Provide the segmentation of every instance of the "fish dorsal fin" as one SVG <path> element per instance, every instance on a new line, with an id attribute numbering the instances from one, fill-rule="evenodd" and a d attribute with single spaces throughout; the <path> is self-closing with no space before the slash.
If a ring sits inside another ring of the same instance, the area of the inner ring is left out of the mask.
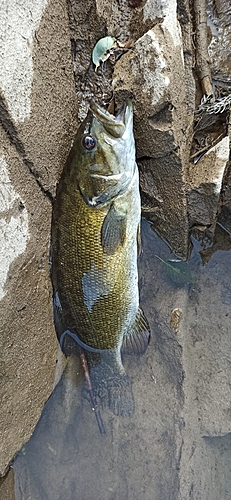
<path id="1" fill-rule="evenodd" d="M 114 254 L 119 247 L 123 245 L 126 235 L 126 226 L 127 218 L 126 213 L 119 211 L 113 202 L 103 222 L 101 233 L 101 242 L 105 253 L 110 255 Z"/>
<path id="2" fill-rule="evenodd" d="M 150 328 L 147 320 L 141 308 L 139 308 L 134 322 L 130 329 L 128 333 L 124 335 L 122 346 L 121 351 L 122 349 L 122 354 L 140 354 L 138 355 L 144 354 L 148 346 L 150 339 Z"/>

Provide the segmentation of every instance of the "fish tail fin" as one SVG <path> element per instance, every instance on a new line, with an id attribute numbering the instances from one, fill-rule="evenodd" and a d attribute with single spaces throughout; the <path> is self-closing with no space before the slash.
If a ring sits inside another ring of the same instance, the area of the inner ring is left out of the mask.
<path id="1" fill-rule="evenodd" d="M 150 328 L 147 320 L 141 308 L 139 308 L 134 322 L 129 332 L 124 335 L 121 350 L 122 354 L 136 354 L 140 355 L 144 354 L 147 348 L 150 341 Z"/>
<path id="2" fill-rule="evenodd" d="M 131 417 L 134 412 L 134 401 L 131 382 L 123 367 L 120 353 L 118 349 L 104 350 L 100 353 L 85 352 L 87 358 L 92 386 L 95 397 L 99 399 L 103 408 L 107 407 L 116 415 L 124 417 Z"/>

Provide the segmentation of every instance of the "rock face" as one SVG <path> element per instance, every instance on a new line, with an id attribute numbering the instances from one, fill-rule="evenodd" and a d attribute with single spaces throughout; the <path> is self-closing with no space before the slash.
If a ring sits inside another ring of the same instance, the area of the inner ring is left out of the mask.
<path id="1" fill-rule="evenodd" d="M 134 97 L 134 120 L 137 151 L 137 159 L 140 169 L 142 197 L 144 205 L 152 205 L 150 217 L 155 223 L 155 227 L 174 248 L 180 255 L 186 255 L 188 242 L 188 229 L 187 210 L 185 194 L 185 172 L 189 157 L 189 132 L 193 117 L 186 114 L 186 107 L 181 106 L 180 102 L 185 102 L 186 92 L 184 65 L 179 24 L 171 11 L 172 7 L 164 7 L 161 18 L 163 21 L 155 26 L 135 42 L 133 49 L 117 62 L 113 80 L 115 92 L 123 95 L 127 92 L 131 92 Z M 171 46 L 171 52 L 166 48 Z"/>
<path id="2" fill-rule="evenodd" d="M 222 182 L 227 163 L 229 159 L 229 155 L 230 151 L 229 146 L 229 137 L 227 136 L 206 153 L 204 155 L 199 162 L 190 169 L 188 180 L 189 184 L 188 211 L 190 227 L 199 226 L 205 226 L 210 227 L 210 230 L 214 232 L 217 218 L 217 214 L 219 210 L 219 205 Z"/>
<path id="3" fill-rule="evenodd" d="M 166 2 L 161 0 L 70 0 L 57 2 L 38 0 L 34 6 L 27 0 L 2 7 L 0 86 L 0 213 L 1 251 L 0 279 L 1 321 L 0 393 L 2 402 L 0 417 L 0 475 L 4 474 L 15 454 L 30 437 L 45 403 L 52 391 L 57 353 L 57 343 L 52 320 L 49 257 L 50 220 L 56 183 L 61 172 L 79 122 L 85 117 L 91 98 L 106 106 L 114 96 L 116 107 L 127 97 L 132 97 L 134 106 L 134 127 L 143 207 L 154 227 L 180 257 L 186 258 L 189 251 L 189 233 L 192 228 L 214 235 L 217 213 L 221 210 L 219 221 L 230 231 L 231 225 L 231 173 L 227 163 L 229 155 L 229 139 L 223 127 L 223 137 L 196 162 L 192 163 L 192 152 L 194 111 L 202 97 L 193 67 L 195 54 L 192 38 L 191 14 L 188 0 Z M 174 474 L 168 476 L 168 484 L 174 484 L 172 498 L 213 498 L 209 485 L 195 480 L 200 471 L 203 456 L 213 471 L 230 439 L 227 369 L 229 361 L 225 354 L 229 350 L 228 331 L 219 332 L 219 317 L 215 321 L 211 337 L 209 323 L 203 333 L 195 319 L 196 307 L 181 290 L 170 294 L 169 308 L 160 313 L 165 300 L 160 278 L 153 297 L 148 297 L 146 307 L 152 317 L 156 343 L 147 365 L 161 366 L 161 385 L 157 390 L 156 416 L 167 412 L 166 422 L 172 432 L 165 433 L 163 422 L 155 427 L 156 436 L 155 447 L 164 439 L 166 453 L 170 445 L 174 451 Z M 212 19 L 210 0 L 208 6 L 212 36 L 209 49 L 214 77 L 221 76 L 217 63 L 220 49 L 219 34 L 228 39 L 231 31 L 218 23 L 230 12 L 221 1 L 216 20 Z M 97 40 L 106 35 L 114 36 L 124 46 L 116 51 L 95 71 L 90 56 Z M 201 315 L 212 316 L 216 303 L 215 296 L 208 309 L 209 290 L 200 303 Z M 161 486 L 166 480 L 156 472 L 159 491 L 155 499 L 163 500 Z M 227 282 L 227 293 L 218 289 L 223 298 L 222 314 L 225 315 L 229 291 Z M 167 404 L 162 404 L 162 395 L 169 382 Z M 135 390 L 142 391 L 144 369 Z M 206 278 L 202 273 L 200 286 L 206 290 Z M 218 447 L 210 442 L 211 436 L 220 441 Z M 172 423 L 170 410 L 174 407 L 175 428 Z M 163 459 L 164 467 L 171 468 L 171 461 Z M 219 245 L 219 236 L 216 231 L 214 244 Z M 226 86 L 230 77 L 226 66 Z M 142 447 L 148 443 L 148 431 Z M 216 498 L 226 498 L 219 491 Z"/>
<path id="4" fill-rule="evenodd" d="M 64 6 L 60 2 L 56 9 L 42 1 L 32 7 L 27 3 L 2 7 L 2 13 L 5 22 L 1 24 L 1 33 L 3 57 L 0 72 L 1 97 L 0 102 L 0 170 L 1 174 L 0 211 L 1 252 L 0 287 L 1 308 L 0 361 L 1 400 L 0 425 L 1 432 L 0 473 L 4 473 L 16 452 L 30 436 L 45 402 L 51 393 L 53 385 L 57 347 L 52 318 L 51 301 L 51 289 L 49 275 L 49 244 L 52 195 L 55 191 L 56 181 L 71 144 L 75 127 L 75 95 L 71 63 L 68 21 Z"/>

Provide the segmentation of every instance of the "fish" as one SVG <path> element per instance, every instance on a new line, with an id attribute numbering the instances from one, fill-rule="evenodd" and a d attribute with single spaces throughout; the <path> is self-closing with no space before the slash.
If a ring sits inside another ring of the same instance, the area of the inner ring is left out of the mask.
<path id="1" fill-rule="evenodd" d="M 133 110 L 132 103 L 129 99 L 115 115 L 92 101 L 87 115 L 79 128 L 59 181 L 53 206 L 51 234 L 51 276 L 53 287 L 53 311 L 56 333 L 63 353 L 67 356 L 76 355 L 81 348 L 86 354 L 90 369 L 90 374 L 94 392 L 101 402 L 103 407 L 107 407 L 115 414 L 121 416 L 131 416 L 134 412 L 134 401 L 131 382 L 123 366 L 122 357 L 126 354 L 144 354 L 150 339 L 150 330 L 148 322 L 139 304 L 137 257 L 141 247 L 140 235 L 141 206 L 140 201 L 138 169 L 135 158 L 135 145 L 133 131 Z"/>

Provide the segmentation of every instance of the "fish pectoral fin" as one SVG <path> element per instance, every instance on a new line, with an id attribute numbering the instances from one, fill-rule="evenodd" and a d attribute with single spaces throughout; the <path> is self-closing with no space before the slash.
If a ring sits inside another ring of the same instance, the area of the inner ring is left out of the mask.
<path id="1" fill-rule="evenodd" d="M 150 328 L 147 320 L 141 308 L 139 308 L 134 322 L 129 332 L 124 335 L 123 339 L 122 348 L 121 347 L 122 354 L 140 354 L 138 355 L 144 354 L 148 346 L 150 339 Z"/>
<path id="2" fill-rule="evenodd" d="M 102 226 L 101 235 L 101 241 L 103 249 L 106 254 L 110 255 L 114 254 L 119 247 L 123 245 L 126 235 L 126 230 L 127 216 L 125 212 L 121 212 L 117 209 L 113 203 L 110 208 L 105 218 Z"/>

